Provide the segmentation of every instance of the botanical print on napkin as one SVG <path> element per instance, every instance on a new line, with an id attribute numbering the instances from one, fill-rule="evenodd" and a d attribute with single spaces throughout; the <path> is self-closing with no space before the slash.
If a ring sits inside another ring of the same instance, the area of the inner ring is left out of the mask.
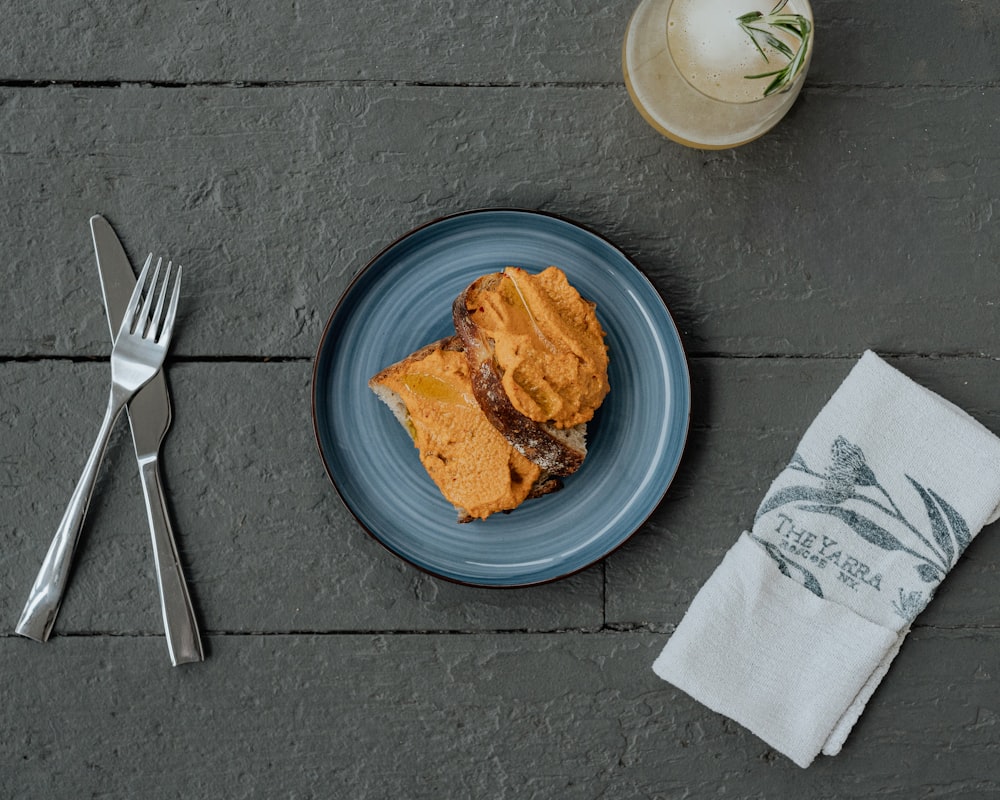
<path id="1" fill-rule="evenodd" d="M 962 515 L 933 489 L 907 474 L 876 475 L 860 447 L 840 436 L 835 439 L 823 464 L 814 458 L 811 464 L 798 452 L 773 485 L 758 511 L 751 535 L 775 561 L 780 571 L 817 595 L 845 605 L 871 621 L 901 630 L 927 605 L 937 586 L 971 541 L 970 529 Z M 923 508 L 922 514 L 905 513 L 900 506 Z"/>

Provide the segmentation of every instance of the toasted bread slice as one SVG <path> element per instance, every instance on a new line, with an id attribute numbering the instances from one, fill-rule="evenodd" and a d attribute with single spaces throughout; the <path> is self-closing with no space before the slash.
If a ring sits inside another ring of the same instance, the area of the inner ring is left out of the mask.
<path id="1" fill-rule="evenodd" d="M 453 304 L 453 321 L 470 363 L 473 393 L 490 421 L 518 451 L 552 475 L 568 476 L 579 468 L 586 457 L 586 424 L 607 393 L 607 352 L 603 342 L 604 334 L 594 314 L 594 305 L 580 298 L 559 270 L 553 267 L 535 277 L 515 267 L 480 277 L 462 292 Z M 537 286 L 531 278 L 543 277 Z"/>
<path id="2" fill-rule="evenodd" d="M 561 489 L 561 482 L 518 452 L 488 420 L 473 394 L 469 364 L 459 337 L 450 337 L 426 346 L 370 378 L 369 387 L 389 407 L 396 418 L 410 434 L 420 453 L 420 460 L 444 496 L 456 508 L 459 523 L 484 518 L 499 511 L 510 511 L 526 500 Z"/>

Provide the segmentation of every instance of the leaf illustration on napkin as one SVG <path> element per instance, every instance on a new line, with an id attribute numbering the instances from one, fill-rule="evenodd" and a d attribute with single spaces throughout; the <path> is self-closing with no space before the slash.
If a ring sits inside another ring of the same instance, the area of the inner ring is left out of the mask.
<path id="1" fill-rule="evenodd" d="M 884 550 L 903 550 L 909 552 L 907 547 L 888 531 L 871 520 L 849 509 L 833 505 L 812 505 L 808 506 L 798 506 L 801 510 L 831 515 L 838 518 L 850 527 L 862 538 L 874 545 Z"/>
<path id="2" fill-rule="evenodd" d="M 926 604 L 923 593 L 919 591 L 910 591 L 904 593 L 904 589 L 900 586 L 899 591 L 899 602 L 893 600 L 891 604 L 896 614 L 906 620 L 912 621 L 923 608 Z"/>
<path id="3" fill-rule="evenodd" d="M 824 515 L 839 520 L 860 538 L 881 550 L 905 553 L 914 559 L 913 567 L 923 583 L 938 584 L 972 539 L 969 527 L 960 513 L 936 493 L 908 475 L 904 476 L 920 498 L 926 513 L 927 523 L 917 525 L 906 516 L 891 494 L 880 481 L 861 448 L 841 435 L 831 445 L 829 462 L 824 470 L 812 470 L 798 451 L 788 465 L 788 472 L 802 474 L 797 480 L 816 479 L 821 486 L 793 485 L 778 489 L 765 498 L 755 517 L 755 525 L 765 514 L 790 503 L 796 510 Z M 803 584 L 822 597 L 817 579 L 780 549 L 754 536 L 775 561 L 783 574 L 792 578 L 791 570 L 801 571 Z M 853 509 L 862 506 L 874 509 L 875 520 Z M 896 611 L 905 610 L 908 603 L 903 601 Z M 917 592 L 902 598 L 907 600 L 923 593 Z M 889 523 L 894 533 L 878 522 Z"/>
<path id="4" fill-rule="evenodd" d="M 836 503 L 843 498 L 825 487 L 819 488 L 800 485 L 795 485 L 783 488 L 775 492 L 766 498 L 755 515 L 755 521 L 767 513 L 783 505 L 794 502 L 807 501 L 827 504 Z"/>
<path id="5" fill-rule="evenodd" d="M 927 490 L 911 477 L 907 475 L 907 479 L 921 497 L 931 524 L 931 529 L 934 540 L 941 549 L 944 556 L 944 565 L 950 565 L 954 563 L 955 555 L 955 547 L 948 525 L 935 500 Z"/>
<path id="6" fill-rule="evenodd" d="M 751 538 L 763 547 L 770 556 L 776 563 L 780 572 L 787 577 L 794 579 L 789 568 L 795 569 L 801 574 L 803 586 L 821 598 L 824 596 L 819 582 L 813 574 L 801 566 L 784 558 L 777 547 L 755 535 L 751 534 Z"/>
<path id="7" fill-rule="evenodd" d="M 964 519 L 955 509 L 932 490 L 927 490 L 938 504 L 949 522 L 958 547 L 959 554 L 964 551 L 970 542 L 972 537 L 968 526 Z"/>
<path id="8" fill-rule="evenodd" d="M 841 436 L 838 436 L 831 447 L 831 464 L 828 475 L 830 480 L 848 485 L 869 486 L 878 486 L 879 483 L 868 464 L 862 449 Z"/>

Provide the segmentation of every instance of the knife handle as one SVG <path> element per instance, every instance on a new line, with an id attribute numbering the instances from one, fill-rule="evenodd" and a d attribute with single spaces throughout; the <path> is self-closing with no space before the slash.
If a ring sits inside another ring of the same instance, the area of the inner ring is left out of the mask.
<path id="1" fill-rule="evenodd" d="M 178 555 L 172 527 L 166 507 L 157 458 L 153 457 L 139 462 L 144 497 L 152 539 L 155 566 L 165 633 L 170 657 L 173 665 L 203 661 L 204 657 L 196 619 Z"/>

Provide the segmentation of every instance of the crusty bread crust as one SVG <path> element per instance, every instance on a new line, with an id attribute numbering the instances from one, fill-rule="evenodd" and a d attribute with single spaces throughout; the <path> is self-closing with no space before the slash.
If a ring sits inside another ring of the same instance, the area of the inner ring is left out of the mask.
<path id="1" fill-rule="evenodd" d="M 411 365 L 424 359 L 430 353 L 436 350 L 464 351 L 463 341 L 457 336 L 451 336 L 424 346 L 405 358 L 385 368 L 369 380 L 368 385 L 378 398 L 388 406 L 397 420 L 412 436 L 411 425 L 405 403 L 400 396 L 386 385 L 386 381 L 394 374 L 406 371 Z M 544 465 L 539 464 L 544 470 L 532 487 L 525 499 L 531 499 L 549 494 L 562 488 L 562 482 L 556 477 L 545 470 Z M 475 518 L 469 514 L 467 510 L 455 505 L 459 523 L 471 522 Z M 508 509 L 503 513 L 509 513 L 512 509 Z"/>
<path id="2" fill-rule="evenodd" d="M 473 393 L 489 420 L 520 453 L 553 475 L 567 476 L 579 469 L 586 455 L 586 424 L 565 430 L 530 419 L 515 408 L 503 387 L 501 370 L 495 359 L 492 340 L 482 335 L 479 328 L 472 319 L 468 304 L 469 296 L 477 292 L 495 289 L 503 277 L 502 273 L 493 273 L 479 278 L 463 291 L 453 303 L 453 322 L 470 364 Z"/>

